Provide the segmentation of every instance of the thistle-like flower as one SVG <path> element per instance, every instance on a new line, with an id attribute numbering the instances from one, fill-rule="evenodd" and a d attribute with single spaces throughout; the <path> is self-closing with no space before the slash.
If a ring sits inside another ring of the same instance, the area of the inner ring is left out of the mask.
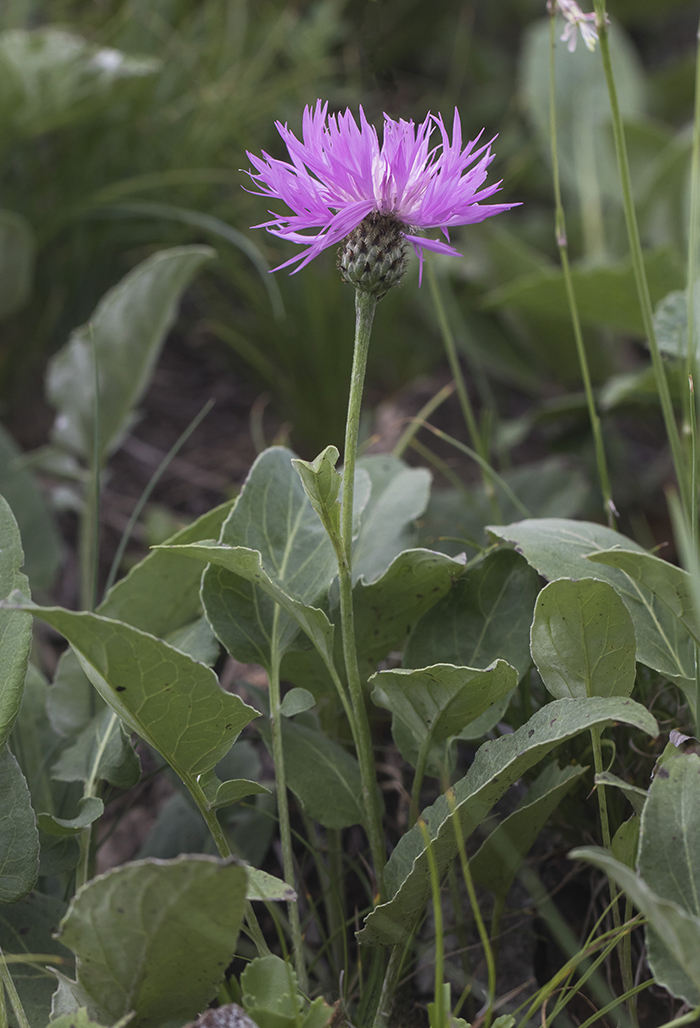
<path id="1" fill-rule="evenodd" d="M 298 271 L 325 249 L 346 240 L 338 262 L 342 275 L 358 288 L 381 295 L 401 277 L 405 262 L 405 242 L 411 243 L 422 265 L 425 250 L 460 256 L 449 243 L 449 228 L 480 222 L 518 204 L 485 205 L 480 203 L 499 190 L 500 182 L 483 187 L 491 159 L 490 142 L 476 148 L 480 136 L 462 148 L 461 122 L 455 108 L 451 141 L 441 116 L 428 115 L 417 127 L 413 121 L 395 121 L 385 115 L 382 146 L 360 107 L 359 126 L 351 112 L 328 116 L 328 104 L 320 101 L 304 110 L 301 142 L 286 125 L 275 124 L 288 150 L 290 162 L 247 154 L 257 172 L 248 172 L 260 191 L 256 194 L 285 201 L 292 214 L 271 213 L 273 219 L 256 226 L 305 247 L 278 268 L 296 265 Z M 440 228 L 447 242 L 415 234 Z M 437 127 L 442 141 L 431 148 L 430 139 Z"/>
<path id="2" fill-rule="evenodd" d="M 563 33 L 560 38 L 562 42 L 567 42 L 567 48 L 569 52 L 575 52 L 578 36 L 576 30 L 580 30 L 582 39 L 589 51 L 593 52 L 598 41 L 598 33 L 596 25 L 596 13 L 583 13 L 576 0 L 557 0 L 559 9 L 564 16 L 567 22 Z"/>

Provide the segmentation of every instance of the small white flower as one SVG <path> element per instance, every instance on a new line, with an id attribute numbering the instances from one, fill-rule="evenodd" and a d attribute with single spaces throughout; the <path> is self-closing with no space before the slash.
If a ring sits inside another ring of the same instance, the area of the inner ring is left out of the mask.
<path id="1" fill-rule="evenodd" d="M 580 29 L 582 40 L 590 52 L 594 51 L 598 38 L 598 32 L 595 26 L 596 17 L 595 13 L 584 14 L 576 0 L 558 0 L 558 6 L 567 23 L 560 39 L 568 44 L 568 52 L 574 52 L 577 44 L 577 29 Z"/>

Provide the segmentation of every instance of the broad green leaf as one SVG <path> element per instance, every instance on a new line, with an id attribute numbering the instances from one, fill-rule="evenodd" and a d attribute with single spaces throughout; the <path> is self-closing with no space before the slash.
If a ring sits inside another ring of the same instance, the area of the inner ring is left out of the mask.
<path id="1" fill-rule="evenodd" d="M 21 452 L 8 432 L 0 425 L 0 491 L 9 505 L 17 521 L 25 556 L 24 569 L 32 589 L 47 589 L 53 584 L 61 558 L 62 544 L 53 518 L 49 511 L 33 473 L 17 463 Z"/>
<path id="2" fill-rule="evenodd" d="M 254 594 L 261 592 L 284 611 L 287 618 L 278 640 L 283 649 L 291 643 L 300 630 L 304 632 L 328 661 L 332 661 L 334 627 L 322 610 L 304 603 L 290 595 L 265 571 L 261 552 L 241 546 L 229 546 L 211 541 L 187 545 L 159 547 L 196 560 L 215 569 L 222 569 L 230 575 L 223 577 L 208 573 L 205 595 L 209 595 L 208 612 L 221 641 L 230 649 L 227 641 L 236 638 L 236 627 L 225 623 L 221 608 L 216 601 L 216 584 L 222 590 L 218 594 L 219 603 L 225 606 L 227 598 L 235 593 L 237 584 L 232 582 L 228 590 L 230 576 L 234 575 L 249 584 Z M 261 618 L 261 610 L 251 612 L 248 616 Z M 270 642 L 274 614 L 269 620 Z M 268 665 L 269 657 L 260 663 Z M 265 627 L 259 621 L 261 631 Z"/>
<path id="3" fill-rule="evenodd" d="M 208 619 L 221 642 L 238 660 L 269 665 L 274 630 L 277 651 L 282 655 L 300 632 L 300 617 L 315 644 L 327 647 L 331 637 L 332 627 L 323 613 L 313 607 L 325 597 L 337 570 L 333 546 L 306 494 L 301 480 L 292 463 L 293 452 L 274 446 L 261 454 L 254 463 L 236 505 L 223 526 L 218 547 L 222 561 L 232 561 L 224 567 L 213 564 L 219 559 L 215 549 L 203 578 L 202 597 Z"/>
<path id="4" fill-rule="evenodd" d="M 610 772 L 604 772 L 600 774 L 596 774 L 594 780 L 596 785 L 611 786 L 620 789 L 629 801 L 637 815 L 641 815 L 648 796 L 646 791 L 638 787 L 631 785 Z"/>
<path id="5" fill-rule="evenodd" d="M 408 640 L 404 657 L 404 667 L 425 667 L 431 660 L 478 668 L 485 667 L 500 657 L 516 668 L 520 679 L 531 666 L 529 635 L 532 613 L 539 589 L 538 575 L 519 554 L 508 550 L 498 550 L 468 569 L 450 591 L 417 622 Z"/>
<path id="6" fill-rule="evenodd" d="M 34 953 L 55 954 L 55 966 L 63 968 L 68 974 L 73 972 L 73 957 L 69 950 L 53 937 L 67 906 L 58 899 L 38 891 L 32 891 L 29 895 L 12 904 L 0 906 L 0 947 L 5 955 L 21 955 Z M 56 986 L 56 977 L 43 966 L 26 964 L 11 964 L 11 972 L 31 1028 L 45 1028 L 49 1021 L 52 997 Z M 11 1009 L 8 1011 L 10 1028 L 18 1028 Z"/>
<path id="7" fill-rule="evenodd" d="M 38 669 L 30 662 L 27 669 L 21 706 L 9 740 L 10 747 L 18 762 L 27 781 L 35 810 L 53 810 L 52 788 L 49 767 L 48 755 L 55 751 L 58 740 L 49 723 L 46 713 L 46 705 L 49 687 L 47 681 Z"/>
<path id="8" fill-rule="evenodd" d="M 36 881 L 39 861 L 39 844 L 36 821 L 27 784 L 14 756 L 6 745 L 0 750 L 0 903 L 12 903 L 28 893 Z"/>
<path id="9" fill-rule="evenodd" d="M 38 813 L 37 822 L 40 829 L 49 835 L 62 836 L 71 836 L 80 834 L 82 830 L 102 816 L 104 809 L 104 804 L 98 797 L 88 796 L 81 799 L 78 804 L 78 814 L 74 817 L 69 819 L 56 817 L 46 813 Z"/>
<path id="10" fill-rule="evenodd" d="M 576 765 L 565 767 L 562 771 L 554 761 L 542 771 L 514 812 L 498 823 L 469 862 L 471 873 L 477 882 L 504 900 L 524 859 L 551 815 L 567 792 L 575 785 L 587 768 Z"/>
<path id="11" fill-rule="evenodd" d="M 59 928 L 59 939 L 79 957 L 78 984 L 90 998 L 90 1015 L 107 1025 L 135 1009 L 134 1027 L 141 1028 L 195 1016 L 214 996 L 233 954 L 243 915 L 246 891 L 246 870 L 240 863 L 203 856 L 187 856 L 169 862 L 146 860 L 123 865 L 91 880 L 77 892 Z"/>
<path id="12" fill-rule="evenodd" d="M 617 721 L 630 725 L 653 736 L 659 733 L 656 721 L 645 709 L 630 699 L 597 697 L 589 699 L 552 701 L 536 712 L 528 722 L 515 732 L 486 743 L 480 747 L 468 773 L 452 789 L 453 807 L 443 795 L 421 815 L 427 824 L 432 850 L 441 876 L 457 854 L 457 844 L 452 817 L 459 816 L 465 841 L 483 821 L 498 800 L 528 769 L 536 765 L 556 746 L 595 726 L 603 728 Z M 365 920 L 365 926 L 358 937 L 362 943 L 371 945 L 399 943 L 408 938 L 431 896 L 431 890 L 425 843 L 419 827 L 415 826 L 401 838 L 385 868 L 385 885 L 389 900 L 375 908 Z"/>
<path id="13" fill-rule="evenodd" d="M 700 642 L 700 623 L 694 606 L 692 581 L 688 572 L 650 553 L 616 549 L 589 554 L 588 559 L 594 563 L 616 568 L 623 572 L 628 580 L 630 589 L 638 595 L 640 602 L 648 604 L 651 615 L 661 606 L 683 625 L 687 631 L 696 641 Z M 661 614 L 657 612 L 656 617 L 661 625 Z M 652 602 L 649 601 L 648 594 L 652 594 Z"/>
<path id="14" fill-rule="evenodd" d="M 448 737 L 457 735 L 468 725 L 504 696 L 510 693 L 517 683 L 517 673 L 506 661 L 499 660 L 485 670 L 441 664 L 416 670 L 400 669 L 381 671 L 372 676 L 369 684 L 374 686 L 372 698 L 376 704 L 390 709 L 394 717 L 406 724 L 419 748 L 445 741 Z"/>
<path id="15" fill-rule="evenodd" d="M 186 246 L 157 252 L 137 266 L 103 297 L 86 325 L 74 331 L 68 343 L 50 360 L 46 386 L 48 398 L 57 411 L 51 439 L 88 462 L 94 446 L 95 384 L 95 359 L 99 386 L 99 456 L 102 463 L 118 445 L 131 423 L 132 413 L 148 385 L 162 344 L 176 317 L 180 296 L 204 262 L 216 254 L 210 247 Z"/>
<path id="16" fill-rule="evenodd" d="M 297 978 L 291 965 L 275 955 L 255 958 L 249 963 L 241 975 L 242 1004 L 245 1010 L 259 1028 L 325 1028 L 333 1015 L 334 1009 L 326 1004 L 320 996 L 307 1007 L 298 989 Z"/>
<path id="17" fill-rule="evenodd" d="M 97 612 L 148 632 L 161 638 L 191 624 L 201 613 L 199 594 L 202 567 L 188 558 L 156 550 L 152 551 L 112 588 Z M 103 703 L 86 677 L 74 652 L 68 649 L 61 656 L 48 699 L 47 708 L 52 725 L 60 735 L 71 737 L 76 735 L 85 728 Z M 216 536 L 235 501 L 230 501 L 206 513 L 171 538 L 172 544 L 185 544 Z"/>
<path id="18" fill-rule="evenodd" d="M 254 867 L 247 867 L 247 887 L 246 898 L 250 900 L 267 901 L 280 901 L 293 902 L 297 900 L 297 895 L 293 888 L 282 880 L 268 873 Z"/>
<path id="19" fill-rule="evenodd" d="M 654 978 L 672 993 L 686 1000 L 690 1006 L 700 1005 L 700 918 L 688 912 L 685 907 L 658 895 L 644 879 L 624 864 L 616 860 L 607 850 L 596 847 L 584 847 L 570 851 L 570 859 L 583 860 L 596 866 L 613 878 L 633 903 L 648 920 L 663 946 L 658 948 L 653 961 L 649 952 L 649 959 Z"/>
<path id="20" fill-rule="evenodd" d="M 287 784 L 309 817 L 328 828 L 341 829 L 363 822 L 362 784 L 359 766 L 356 759 L 339 744 L 318 730 L 284 717 L 282 721 L 282 736 Z M 272 750 L 269 724 L 261 722 L 259 728 L 268 749 Z"/>
<path id="21" fill-rule="evenodd" d="M 572 269 L 572 275 L 581 321 L 584 326 L 607 329 L 641 338 L 645 335 L 631 262 L 627 260 L 610 264 Z M 545 269 L 519 277 L 487 294 L 483 306 L 488 309 L 506 307 L 548 319 L 566 320 L 569 314 L 565 280 L 562 272 L 558 269 Z M 671 291 L 683 285 L 683 269 L 674 251 L 665 248 L 645 253 L 644 262 L 652 300 L 655 304 Z"/>
<path id="22" fill-rule="evenodd" d="M 647 884 L 657 895 L 682 907 L 700 923 L 700 756 L 694 753 L 683 753 L 669 742 L 658 764 L 641 819 L 638 869 Z M 692 977 L 692 984 L 685 979 L 689 971 L 683 967 L 676 969 L 670 965 L 663 942 L 656 931 L 648 929 L 646 934 L 650 966 L 674 995 L 680 995 L 693 1005 L 700 1003 L 700 978 Z"/>
<path id="23" fill-rule="evenodd" d="M 393 650 L 401 648 L 414 623 L 447 593 L 453 584 L 464 572 L 464 559 L 449 557 L 439 552 L 423 549 L 402 551 L 393 561 L 379 579 L 368 584 L 361 580 L 355 585 L 353 592 L 356 637 L 358 642 L 358 656 L 361 674 L 366 678 L 373 673 L 377 663 Z"/>
<path id="24" fill-rule="evenodd" d="M 631 616 L 615 589 L 609 584 L 591 579 L 578 581 L 559 579 L 552 582 L 541 591 L 537 599 L 531 633 L 532 655 L 546 688 L 555 699 L 597 696 L 630 696 L 633 689 L 636 671 L 636 641 Z"/>
<path id="25" fill-rule="evenodd" d="M 367 583 L 376 581 L 401 552 L 415 545 L 417 533 L 413 523 L 426 509 L 430 495 L 431 474 L 426 468 L 411 468 L 399 459 L 387 454 L 362 457 L 358 463 L 358 468 L 368 473 L 371 480 L 371 491 L 368 503 L 362 512 L 359 535 L 354 545 L 352 568 L 354 583 L 361 578 Z"/>
<path id="26" fill-rule="evenodd" d="M 31 616 L 9 610 L 0 610 L 0 750 L 4 746 L 20 709 L 31 644 Z M 16 589 L 28 594 L 29 589 L 27 579 L 20 569 L 23 563 L 23 552 L 16 520 L 6 500 L 0 495 L 0 595 L 0 599 L 6 598 Z"/>
<path id="27" fill-rule="evenodd" d="M 403 667 L 421 667 L 434 660 L 465 666 L 484 668 L 498 658 L 502 658 L 515 668 L 520 679 L 531 666 L 529 635 L 533 609 L 539 588 L 538 574 L 514 551 L 498 550 L 471 567 L 444 597 L 417 622 L 409 638 L 404 656 Z M 460 734 L 467 739 L 479 738 L 501 720 L 509 702 L 507 695 Z"/>
<path id="28" fill-rule="evenodd" d="M 70 1013 L 63 1014 L 51 1021 L 52 1028 L 104 1028 L 99 1022 L 92 1021 L 86 1007 L 80 1007 Z"/>
<path id="29" fill-rule="evenodd" d="M 688 342 L 687 290 L 677 290 L 668 294 L 658 303 L 654 312 L 653 319 L 659 349 L 669 356 L 684 360 L 687 354 Z M 694 342 L 696 351 L 700 342 L 700 290 L 696 286 L 694 298 Z"/>
<path id="30" fill-rule="evenodd" d="M 214 666 L 220 653 L 220 646 L 206 618 L 203 616 L 167 635 L 165 641 L 200 662 L 212 667 Z"/>
<path id="31" fill-rule="evenodd" d="M 25 305 L 32 290 L 36 244 L 34 234 L 28 221 L 17 213 L 0 209 L 0 323 Z"/>
<path id="32" fill-rule="evenodd" d="M 129 789 L 138 782 L 141 771 L 140 761 L 122 725 L 108 707 L 99 713 L 77 738 L 74 744 L 63 751 L 51 770 L 52 778 L 59 781 L 95 781 L 103 780 L 122 789 Z"/>
<path id="33" fill-rule="evenodd" d="M 291 717 L 309 710 L 315 706 L 316 702 L 315 698 L 309 690 L 302 688 L 292 688 L 283 698 L 280 708 L 280 713 L 285 717 Z"/>
<path id="34" fill-rule="evenodd" d="M 32 30 L 15 29 L 0 33 L 0 90 L 5 93 L 10 86 L 10 109 L 7 115 L 12 131 L 28 137 L 42 134 L 95 113 L 107 103 L 114 102 L 115 87 L 128 80 L 153 75 L 160 66 L 160 62 L 152 57 L 130 56 L 118 50 L 96 46 L 74 33 L 50 25 Z"/>
<path id="35" fill-rule="evenodd" d="M 645 555 L 646 551 L 625 536 L 598 524 L 553 518 L 521 521 L 507 526 L 489 526 L 489 531 L 496 537 L 511 543 L 542 576 L 550 580 L 565 578 L 579 579 L 592 578 L 605 581 L 614 587 L 623 600 L 632 617 L 637 641 L 637 660 L 663 674 L 686 678 L 694 677 L 694 651 L 692 641 L 675 616 L 661 604 L 650 590 L 640 583 L 634 582 L 621 570 L 588 560 L 588 556 L 596 552 L 616 548 Z"/>
<path id="36" fill-rule="evenodd" d="M 61 608 L 31 607 L 32 613 L 52 625 L 66 637 L 78 655 L 81 666 L 99 694 L 131 731 L 136 732 L 165 758 L 196 798 L 202 796 L 195 779 L 213 768 L 229 749 L 244 727 L 259 714 L 238 697 L 222 690 L 213 671 L 155 637 L 123 623 L 89 612 L 70 612 Z"/>
<path id="37" fill-rule="evenodd" d="M 72 835 L 50 835 L 40 830 L 39 834 L 40 850 L 39 877 L 54 877 L 76 868 L 80 858 L 80 848 L 79 839 Z"/>

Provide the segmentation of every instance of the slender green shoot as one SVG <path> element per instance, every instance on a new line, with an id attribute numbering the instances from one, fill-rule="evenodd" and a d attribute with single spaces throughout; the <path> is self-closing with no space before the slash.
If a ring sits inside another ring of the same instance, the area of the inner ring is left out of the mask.
<path id="1" fill-rule="evenodd" d="M 613 502 L 600 420 L 596 406 L 571 271 L 568 253 L 568 244 L 558 162 L 555 81 L 555 63 L 556 45 L 555 24 L 556 12 L 552 7 L 550 19 L 550 138 L 555 204 L 555 232 L 566 289 L 569 308 L 594 442 L 599 482 L 602 494 L 604 512 L 608 527 L 613 528 L 616 510 Z"/>
<path id="2" fill-rule="evenodd" d="M 355 722 L 355 740 L 362 781 L 362 788 L 367 830 L 377 883 L 378 898 L 384 895 L 383 875 L 386 858 L 386 848 L 381 818 L 369 721 L 359 668 L 355 638 L 352 587 L 352 557 L 354 481 L 362 397 L 371 331 L 377 300 L 376 296 L 356 290 L 356 321 L 353 363 L 346 426 L 344 453 L 343 488 L 341 507 L 341 527 L 342 549 L 338 554 L 341 629 L 346 673 Z"/>
<path id="3" fill-rule="evenodd" d="M 80 523 L 79 555 L 80 559 L 80 591 L 82 608 L 86 610 L 94 610 L 97 602 L 97 588 L 99 568 L 101 461 L 100 425 L 99 376 L 98 356 L 92 324 L 89 324 L 89 333 L 92 346 L 94 379 L 93 442 L 90 466 Z"/>
<path id="4" fill-rule="evenodd" d="M 686 462 L 669 387 L 654 327 L 652 305 L 644 261 L 640 235 L 633 198 L 631 177 L 624 130 L 615 81 L 609 42 L 609 32 L 605 0 L 594 0 L 595 13 L 602 60 L 610 102 L 614 140 L 623 196 L 623 204 L 632 264 L 645 332 L 650 350 L 656 383 L 683 507 L 686 513 L 690 513 L 690 493 Z"/>
<path id="5" fill-rule="evenodd" d="M 439 874 L 427 825 L 423 818 L 419 818 L 418 824 L 426 849 L 431 884 L 435 937 L 435 964 L 434 997 L 433 1003 L 428 1005 L 429 1018 L 431 1028 L 446 1028 L 448 1012 L 445 1008 L 444 967 L 444 936 Z"/>
<path id="6" fill-rule="evenodd" d="M 172 461 L 193 433 L 215 404 L 215 400 L 210 398 L 179 437 L 161 461 L 142 493 L 125 527 L 111 565 L 104 591 L 105 597 L 115 582 L 123 556 L 136 524 L 156 485 Z"/>
<path id="7" fill-rule="evenodd" d="M 27 1018 L 20 998 L 4 958 L 2 951 L 0 949 L 0 992 L 5 992 L 8 998 L 17 1022 L 18 1028 L 30 1028 L 29 1022 Z M 5 1017 L 5 1023 L 7 1023 L 6 1010 L 3 998 L 2 1006 Z"/>

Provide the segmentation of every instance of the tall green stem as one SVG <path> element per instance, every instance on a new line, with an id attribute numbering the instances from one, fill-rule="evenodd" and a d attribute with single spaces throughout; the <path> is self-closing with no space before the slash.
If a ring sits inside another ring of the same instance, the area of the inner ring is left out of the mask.
<path id="1" fill-rule="evenodd" d="M 283 749 L 280 683 L 280 656 L 278 642 L 278 625 L 280 608 L 276 605 L 273 622 L 269 681 L 270 717 L 276 783 L 277 787 L 277 799 L 284 878 L 289 886 L 295 887 L 294 861 Z M 308 982 L 302 944 L 302 936 L 298 905 L 296 902 L 289 902 L 288 909 L 296 973 L 301 991 L 308 994 Z"/>
<path id="2" fill-rule="evenodd" d="M 346 426 L 341 514 L 342 550 L 339 554 L 340 617 L 345 667 L 355 720 L 357 755 L 361 773 L 363 802 L 379 897 L 384 896 L 383 873 L 386 860 L 386 851 L 380 811 L 370 729 L 360 673 L 355 640 L 352 586 L 352 557 L 354 481 L 362 397 L 371 331 L 377 300 L 375 296 L 356 290 L 356 322 L 353 364 Z"/>
<path id="3" fill-rule="evenodd" d="M 91 324 L 89 328 L 92 346 L 94 387 L 93 438 L 91 460 L 79 530 L 80 597 L 83 610 L 94 610 L 97 603 L 97 592 L 99 561 L 99 530 L 101 459 L 99 377 L 98 355 Z"/>
<path id="4" fill-rule="evenodd" d="M 610 102 L 615 146 L 623 196 L 623 204 L 632 264 L 641 310 L 644 328 L 650 350 L 657 388 L 684 511 L 687 517 L 690 511 L 689 485 L 686 464 L 665 371 L 654 328 L 652 305 L 644 263 L 640 236 L 632 194 L 632 185 L 625 136 L 614 77 L 609 42 L 609 35 L 605 0 L 594 0 L 601 53 Z"/>
<path id="5" fill-rule="evenodd" d="M 0 992 L 4 988 L 13 1010 L 19 1028 L 30 1028 L 22 1003 L 4 958 L 2 951 L 0 949 Z"/>
<path id="6" fill-rule="evenodd" d="M 550 18 L 550 137 L 555 203 L 555 230 L 577 352 L 586 398 L 594 442 L 598 474 L 603 500 L 604 513 L 609 527 L 614 527 L 615 508 L 613 503 L 600 421 L 595 402 L 578 309 L 569 262 L 565 216 L 562 199 L 558 159 L 555 82 L 555 55 L 556 51 L 555 14 L 554 9 Z"/>

